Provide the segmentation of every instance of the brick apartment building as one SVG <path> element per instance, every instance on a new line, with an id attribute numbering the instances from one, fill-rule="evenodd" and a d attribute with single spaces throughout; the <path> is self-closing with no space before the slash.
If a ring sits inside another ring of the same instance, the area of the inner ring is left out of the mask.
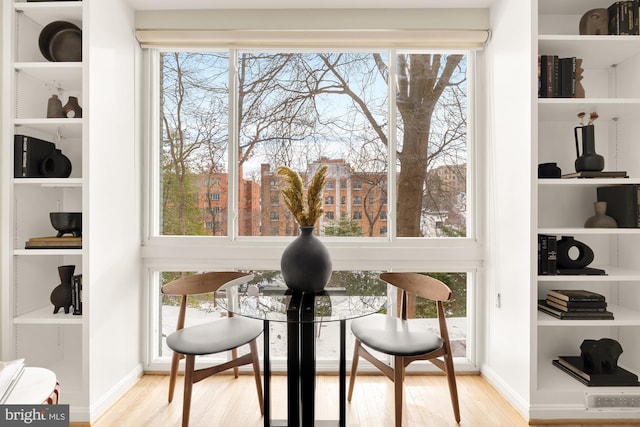
<path id="1" fill-rule="evenodd" d="M 323 193 L 323 215 L 319 221 L 318 233 L 326 235 L 344 235 L 344 226 L 348 225 L 349 235 L 356 235 L 374 237 L 386 236 L 388 232 L 387 215 L 387 173 L 358 172 L 342 159 L 330 159 L 323 157 L 309 166 L 309 176 L 301 174 L 305 184 L 321 165 L 328 165 L 327 178 Z M 260 183 L 245 179 L 241 180 L 238 197 L 238 236 L 292 236 L 298 234 L 297 224 L 285 204 L 279 189 L 280 178 L 269 164 L 261 164 Z M 434 212 L 433 224 L 452 223 L 458 226 L 465 219 L 451 213 L 453 202 L 443 200 L 458 200 L 466 192 L 466 165 L 436 167 L 430 174 L 430 179 L 437 180 L 436 191 L 427 196 L 427 210 Z M 199 205 L 203 223 L 211 235 L 227 235 L 228 217 L 228 174 L 216 173 L 200 177 Z"/>

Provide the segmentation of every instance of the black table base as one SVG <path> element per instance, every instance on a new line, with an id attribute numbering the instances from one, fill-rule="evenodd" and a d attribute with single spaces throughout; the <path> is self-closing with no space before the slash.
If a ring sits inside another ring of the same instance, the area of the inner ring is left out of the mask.
<path id="1" fill-rule="evenodd" d="M 315 420 L 315 400 L 316 370 L 315 347 L 315 327 L 314 316 L 316 295 L 309 293 L 292 293 L 287 312 L 287 412 L 287 420 L 271 420 L 271 379 L 269 331 L 269 320 L 264 320 L 264 397 L 265 401 L 264 420 L 264 427 L 284 426 L 289 427 L 346 427 L 346 322 L 343 318 L 339 321 L 340 333 L 339 398 L 339 421 L 329 420 Z"/>

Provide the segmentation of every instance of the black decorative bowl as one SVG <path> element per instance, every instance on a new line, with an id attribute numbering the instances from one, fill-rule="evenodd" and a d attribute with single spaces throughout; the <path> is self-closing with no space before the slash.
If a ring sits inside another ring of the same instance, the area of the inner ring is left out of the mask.
<path id="1" fill-rule="evenodd" d="M 50 220 L 52 225 L 58 232 L 56 237 L 61 237 L 65 234 L 71 233 L 73 237 L 81 237 L 82 229 L 82 212 L 50 212 Z"/>

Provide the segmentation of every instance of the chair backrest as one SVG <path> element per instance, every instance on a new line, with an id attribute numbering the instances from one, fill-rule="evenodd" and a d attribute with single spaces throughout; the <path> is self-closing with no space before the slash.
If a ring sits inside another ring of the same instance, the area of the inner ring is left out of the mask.
<path id="1" fill-rule="evenodd" d="M 178 315 L 176 330 L 180 330 L 184 327 L 185 321 L 188 295 L 200 294 L 214 292 L 226 285 L 233 285 L 242 284 L 252 280 L 254 275 L 247 273 L 229 271 L 227 272 L 212 272 L 196 274 L 177 279 L 162 286 L 161 293 L 168 295 L 178 295 L 182 296 L 181 303 Z"/>
<path id="2" fill-rule="evenodd" d="M 393 272 L 381 273 L 380 278 L 386 282 L 396 287 L 402 291 L 399 296 L 398 305 L 398 317 L 406 320 L 409 316 L 409 294 L 428 299 L 436 302 L 437 312 L 441 327 L 446 329 L 446 325 L 443 325 L 444 319 L 444 311 L 442 302 L 450 300 L 452 293 L 450 288 L 441 281 L 432 277 L 426 275 L 415 273 Z M 446 331 L 441 331 L 442 334 L 448 335 Z"/>
<path id="3" fill-rule="evenodd" d="M 439 280 L 426 275 L 415 273 L 393 272 L 385 272 L 380 275 L 381 279 L 390 284 L 412 294 L 435 301 L 446 301 L 450 300 L 452 294 L 451 290 L 446 284 Z"/>
<path id="4" fill-rule="evenodd" d="M 253 275 L 248 273 L 229 271 L 223 272 L 212 272 L 196 274 L 180 278 L 173 281 L 162 286 L 161 290 L 163 294 L 172 295 L 190 295 L 214 292 L 226 285 L 233 285 L 245 283 L 253 279 Z"/>

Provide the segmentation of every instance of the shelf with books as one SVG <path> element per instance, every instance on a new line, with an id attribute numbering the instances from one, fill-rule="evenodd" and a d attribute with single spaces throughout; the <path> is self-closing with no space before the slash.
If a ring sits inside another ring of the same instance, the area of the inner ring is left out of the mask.
<path id="1" fill-rule="evenodd" d="M 39 309 L 14 317 L 14 324 L 42 324 L 71 325 L 82 325 L 82 315 L 74 315 L 70 312 L 65 314 L 62 310 L 54 315 L 52 305 L 48 305 Z"/>
<path id="2" fill-rule="evenodd" d="M 577 57 L 583 59 L 583 66 L 586 68 L 607 68 L 613 65 L 618 64 L 631 57 L 635 56 L 640 48 L 640 36 L 598 35 L 539 35 L 538 40 L 538 51 L 542 54 L 550 54 L 557 55 L 561 57 Z"/>

